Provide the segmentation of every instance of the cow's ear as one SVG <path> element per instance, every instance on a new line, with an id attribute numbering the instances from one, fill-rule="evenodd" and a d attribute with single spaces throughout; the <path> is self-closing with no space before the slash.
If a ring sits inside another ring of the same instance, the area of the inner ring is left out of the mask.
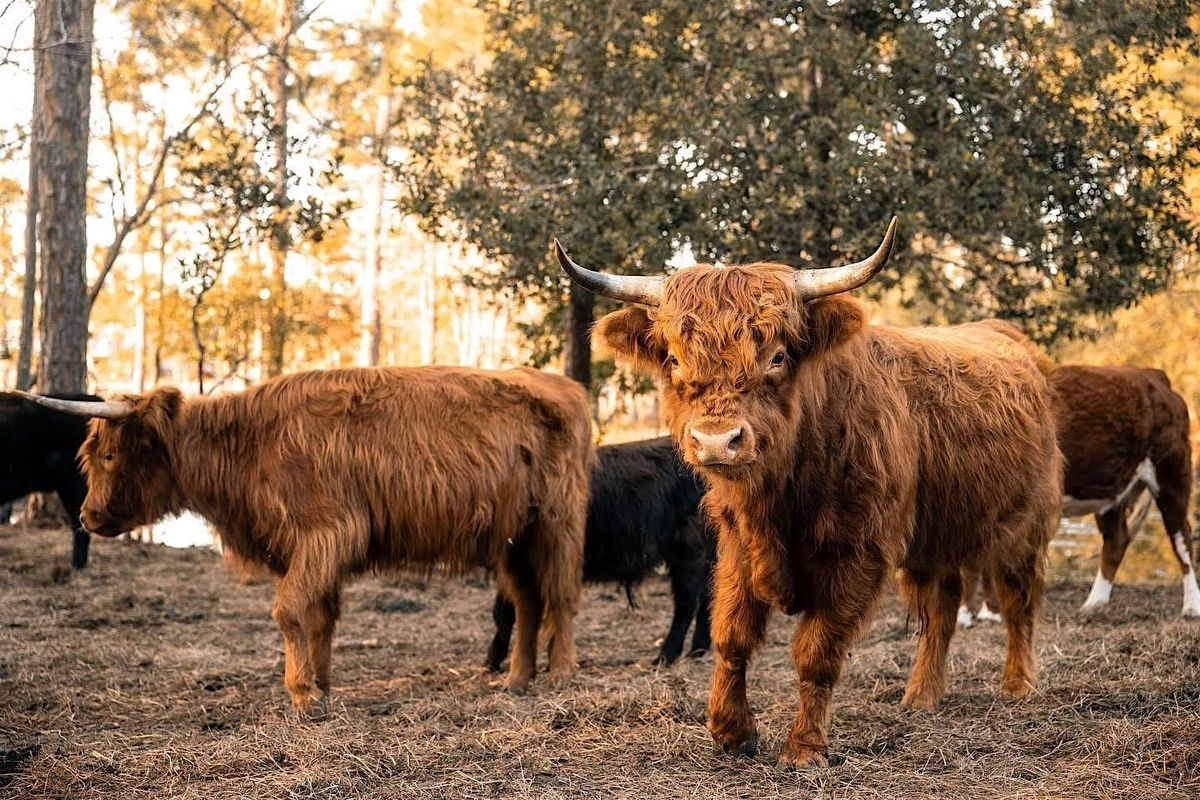
<path id="1" fill-rule="evenodd" d="M 814 353 L 822 352 L 839 346 L 864 329 L 866 325 L 866 313 L 864 308 L 859 302 L 847 297 L 839 296 L 832 296 L 810 303 L 808 307 L 808 324 L 807 349 Z"/>
<path id="2" fill-rule="evenodd" d="M 166 438 L 178 415 L 183 401 L 182 394 L 177 387 L 166 386 L 158 388 L 140 398 L 140 407 L 137 413 L 143 423 L 157 434 L 161 438 Z"/>
<path id="3" fill-rule="evenodd" d="M 601 319 L 595 327 L 593 340 L 629 364 L 635 371 L 645 374 L 657 374 L 665 360 L 666 354 L 655 344 L 652 334 L 652 320 L 644 308 L 633 306 L 610 313 Z"/>

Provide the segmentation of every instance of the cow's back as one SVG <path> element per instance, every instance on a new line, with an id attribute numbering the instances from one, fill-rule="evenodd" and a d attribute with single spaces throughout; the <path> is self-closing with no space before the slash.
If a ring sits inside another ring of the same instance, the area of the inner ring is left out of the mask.
<path id="1" fill-rule="evenodd" d="M 1154 457 L 1155 451 L 1179 446 L 1188 439 L 1188 414 L 1185 401 L 1172 390 L 1168 377 L 1162 371 L 1129 366 L 1098 366 L 1069 364 L 1058 367 L 1050 378 L 1056 393 L 1060 446 L 1065 459 L 1064 493 L 1078 499 L 1115 497 L 1126 487 L 1143 461 Z"/>

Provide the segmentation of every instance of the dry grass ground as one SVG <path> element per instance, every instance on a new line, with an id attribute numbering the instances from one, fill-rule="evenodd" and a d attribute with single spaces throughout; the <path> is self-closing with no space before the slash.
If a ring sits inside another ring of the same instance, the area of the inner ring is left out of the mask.
<path id="1" fill-rule="evenodd" d="M 952 647 L 950 692 L 938 713 L 908 713 L 898 706 L 915 644 L 898 602 L 890 595 L 858 648 L 837 693 L 829 769 L 799 775 L 778 773 L 772 765 L 793 710 L 793 673 L 787 652 L 789 620 L 776 618 L 768 646 L 752 667 L 751 693 L 764 741 L 758 759 L 737 761 L 714 755 L 703 722 L 710 658 L 655 671 L 648 663 L 670 614 L 665 582 L 659 578 L 642 587 L 640 610 L 629 610 L 619 590 L 588 587 L 580 620 L 581 673 L 570 685 L 516 697 L 498 691 L 498 681 L 480 667 L 490 632 L 490 591 L 482 580 L 363 579 L 348 594 L 335 657 L 336 713 L 322 723 L 298 723 L 285 711 L 280 638 L 269 616 L 271 587 L 236 583 L 214 553 L 121 542 L 96 542 L 93 565 L 83 574 L 68 575 L 66 532 L 2 529 L 0 533 L 0 796 L 30 798 L 439 797 L 953 797 L 1200 798 L 1200 624 L 1178 620 L 1178 584 L 1118 586 L 1114 607 L 1104 618 L 1084 623 L 1075 612 L 1088 587 L 1080 581 L 1056 583 L 1049 589 L 1039 643 L 1042 685 L 1031 701 L 1013 705 L 996 699 L 1004 636 L 994 625 L 959 633 Z"/>

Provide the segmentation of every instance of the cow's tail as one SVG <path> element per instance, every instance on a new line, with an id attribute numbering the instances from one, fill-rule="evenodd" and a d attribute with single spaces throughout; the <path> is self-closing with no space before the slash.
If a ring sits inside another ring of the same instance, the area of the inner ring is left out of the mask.
<path id="1" fill-rule="evenodd" d="M 1139 491 L 1136 498 L 1130 506 L 1127 518 L 1127 531 L 1129 540 L 1135 539 L 1144 525 L 1152 506 L 1152 496 L 1150 487 L 1144 482 L 1137 483 Z"/>

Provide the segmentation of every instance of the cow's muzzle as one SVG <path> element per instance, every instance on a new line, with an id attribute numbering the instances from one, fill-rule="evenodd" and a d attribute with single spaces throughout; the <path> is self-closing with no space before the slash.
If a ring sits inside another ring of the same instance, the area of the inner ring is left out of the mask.
<path id="1" fill-rule="evenodd" d="M 751 463 L 756 459 L 755 438 L 752 429 L 746 420 L 710 417 L 701 417 L 687 424 L 683 450 L 685 458 L 690 464 L 700 467 L 717 466 L 739 466 Z"/>
<path id="2" fill-rule="evenodd" d="M 85 507 L 81 510 L 80 522 L 85 530 L 92 534 L 107 537 L 112 537 L 118 535 L 122 532 L 119 527 L 114 525 L 109 515 L 100 509 Z"/>

